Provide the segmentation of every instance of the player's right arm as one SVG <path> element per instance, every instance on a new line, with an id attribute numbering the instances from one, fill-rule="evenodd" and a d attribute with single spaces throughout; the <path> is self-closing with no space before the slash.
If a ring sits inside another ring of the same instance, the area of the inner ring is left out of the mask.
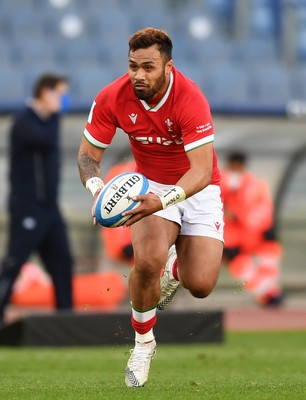
<path id="1" fill-rule="evenodd" d="M 101 171 L 100 166 L 103 155 L 105 149 L 96 147 L 89 143 L 83 135 L 80 146 L 77 159 L 80 176 L 82 183 L 86 188 L 86 183 L 88 179 L 95 177 L 99 177 L 101 180 Z"/>
<path id="2" fill-rule="evenodd" d="M 96 220 L 93 212 L 96 199 L 104 184 L 101 177 L 101 171 L 100 166 L 105 149 L 96 147 L 89 143 L 83 135 L 83 137 L 80 146 L 77 159 L 78 166 L 81 180 L 83 184 L 86 188 L 90 190 L 93 196 L 93 207 L 92 209 L 93 223 L 96 224 Z"/>
<path id="3" fill-rule="evenodd" d="M 97 197 L 104 185 L 101 176 L 100 164 L 105 150 L 111 142 L 117 127 L 112 106 L 112 93 L 113 89 L 111 85 L 109 87 L 102 90 L 97 96 L 92 105 L 85 128 L 79 150 L 78 157 L 78 166 L 81 180 L 83 184 L 92 194 L 94 198 L 92 212 L 94 224 L 96 224 L 94 213 L 94 208 Z"/>

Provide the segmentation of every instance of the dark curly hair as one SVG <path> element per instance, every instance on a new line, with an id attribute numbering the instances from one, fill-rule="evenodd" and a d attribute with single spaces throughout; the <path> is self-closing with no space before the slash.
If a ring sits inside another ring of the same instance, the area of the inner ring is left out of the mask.
<path id="1" fill-rule="evenodd" d="M 138 31 L 130 37 L 129 44 L 129 51 L 134 51 L 139 49 L 148 48 L 154 45 L 157 45 L 160 52 L 163 56 L 166 62 L 172 59 L 172 47 L 173 49 L 172 41 L 165 30 L 148 27 Z"/>

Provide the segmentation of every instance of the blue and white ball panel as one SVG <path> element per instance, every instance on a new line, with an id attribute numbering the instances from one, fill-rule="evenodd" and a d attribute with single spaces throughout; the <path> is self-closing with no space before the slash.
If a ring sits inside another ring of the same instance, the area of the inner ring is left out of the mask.
<path id="1" fill-rule="evenodd" d="M 95 207 L 95 216 L 98 223 L 103 226 L 108 227 L 117 227 L 123 224 L 131 216 L 121 216 L 124 212 L 135 208 L 139 206 L 141 202 L 134 202 L 131 198 L 138 195 L 142 195 L 148 193 L 149 189 L 149 183 L 146 177 L 139 173 L 133 172 L 128 172 L 119 175 L 114 178 L 104 186 L 99 195 Z"/>

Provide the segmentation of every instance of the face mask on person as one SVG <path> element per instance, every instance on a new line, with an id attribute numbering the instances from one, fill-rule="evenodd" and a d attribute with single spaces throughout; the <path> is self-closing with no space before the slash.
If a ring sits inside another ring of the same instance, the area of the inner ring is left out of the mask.
<path id="1" fill-rule="evenodd" d="M 60 112 L 63 113 L 64 113 L 70 110 L 71 104 L 71 100 L 70 96 L 66 93 L 61 95 L 61 107 Z"/>
<path id="2" fill-rule="evenodd" d="M 228 171 L 228 184 L 230 188 L 230 189 L 234 191 L 238 189 L 241 183 L 242 178 L 243 174 L 239 172 L 230 171 L 229 173 Z"/>

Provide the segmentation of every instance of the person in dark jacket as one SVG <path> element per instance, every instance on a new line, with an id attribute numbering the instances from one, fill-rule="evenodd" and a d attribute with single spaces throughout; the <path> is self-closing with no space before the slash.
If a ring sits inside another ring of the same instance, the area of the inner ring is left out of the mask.
<path id="1" fill-rule="evenodd" d="M 21 113 L 16 117 L 11 130 L 9 148 L 9 175 L 10 191 L 8 201 L 9 223 L 7 250 L 0 269 L 0 321 L 3 322 L 5 309 L 9 302 L 12 292 L 13 285 L 23 265 L 33 252 L 37 252 L 50 275 L 54 285 L 56 309 L 72 309 L 72 269 L 73 261 L 65 225 L 58 204 L 58 190 L 60 174 L 59 123 L 60 112 L 67 95 L 68 85 L 67 78 L 47 73 L 39 78 L 33 88 L 33 98 Z"/>

